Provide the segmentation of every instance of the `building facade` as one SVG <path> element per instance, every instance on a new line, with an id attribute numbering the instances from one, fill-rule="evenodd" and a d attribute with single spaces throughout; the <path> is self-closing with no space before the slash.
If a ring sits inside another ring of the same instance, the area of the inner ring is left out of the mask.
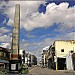
<path id="1" fill-rule="evenodd" d="M 21 62 L 24 66 L 25 62 L 25 50 L 21 49 L 20 51 L 19 49 L 19 54 L 21 57 Z"/>
<path id="2" fill-rule="evenodd" d="M 5 68 L 9 67 L 9 63 L 11 52 L 11 50 L 6 48 L 0 47 L 0 67 L 4 67 Z"/>
<path id="3" fill-rule="evenodd" d="M 54 68 L 52 69 L 60 70 L 65 69 L 67 64 L 66 63 L 66 57 L 68 53 L 75 53 L 75 41 L 73 40 L 57 40 L 53 43 L 54 44 L 50 46 L 49 50 L 48 63 L 49 68 Z"/>
<path id="4" fill-rule="evenodd" d="M 31 56 L 31 60 L 32 62 L 31 61 L 32 65 L 37 65 L 37 57 L 34 55 Z"/>
<path id="5" fill-rule="evenodd" d="M 44 49 L 43 47 L 42 59 L 42 65 L 43 67 L 47 67 L 48 65 L 48 48 L 46 46 Z"/>

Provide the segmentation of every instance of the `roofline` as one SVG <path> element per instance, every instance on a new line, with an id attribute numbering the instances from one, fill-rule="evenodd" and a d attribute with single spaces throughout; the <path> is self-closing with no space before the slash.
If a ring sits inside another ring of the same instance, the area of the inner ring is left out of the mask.
<path id="1" fill-rule="evenodd" d="M 5 48 L 4 47 L 0 47 L 1 48 L 5 50 L 6 51 L 11 52 L 11 49 Z"/>
<path id="2" fill-rule="evenodd" d="M 75 40 L 56 40 L 53 42 L 58 41 L 75 41 Z"/>

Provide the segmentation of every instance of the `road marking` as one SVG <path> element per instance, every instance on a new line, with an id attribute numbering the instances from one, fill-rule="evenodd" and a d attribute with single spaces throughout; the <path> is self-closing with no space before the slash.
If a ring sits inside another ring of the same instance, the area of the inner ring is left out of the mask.
<path id="1" fill-rule="evenodd" d="M 41 73 L 42 75 L 43 73 L 43 72 L 41 68 L 40 67 Z"/>
<path id="2" fill-rule="evenodd" d="M 33 68 L 28 72 L 30 72 L 35 68 Z"/>

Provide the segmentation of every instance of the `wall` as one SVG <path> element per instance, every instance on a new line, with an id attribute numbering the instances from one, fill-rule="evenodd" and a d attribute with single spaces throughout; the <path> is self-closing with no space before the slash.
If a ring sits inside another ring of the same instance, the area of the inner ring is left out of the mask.
<path id="1" fill-rule="evenodd" d="M 75 41 L 55 41 L 55 53 L 57 57 L 61 57 L 65 58 L 66 56 L 67 53 L 68 55 L 69 51 L 74 51 L 75 53 L 75 42 L 74 44 Z M 61 52 L 61 49 L 64 49 L 64 52 Z"/>

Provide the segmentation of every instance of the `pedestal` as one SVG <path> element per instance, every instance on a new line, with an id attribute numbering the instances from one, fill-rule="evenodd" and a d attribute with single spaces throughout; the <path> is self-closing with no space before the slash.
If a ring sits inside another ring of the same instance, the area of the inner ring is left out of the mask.
<path id="1" fill-rule="evenodd" d="M 10 60 L 9 63 L 9 72 L 12 73 L 19 73 L 20 68 L 21 70 L 20 60 Z"/>

